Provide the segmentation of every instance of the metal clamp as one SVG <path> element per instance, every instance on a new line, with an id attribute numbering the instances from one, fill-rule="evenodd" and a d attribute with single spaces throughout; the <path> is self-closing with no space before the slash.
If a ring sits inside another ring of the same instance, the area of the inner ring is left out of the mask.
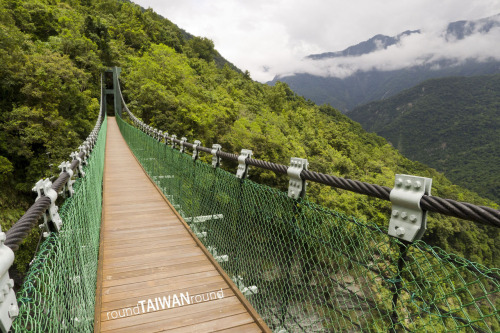
<path id="1" fill-rule="evenodd" d="M 87 156 L 89 152 L 88 151 L 87 147 L 84 145 L 82 145 L 78 147 L 79 151 L 84 153 L 83 159 L 81 163 L 83 163 L 83 165 L 87 165 Z"/>
<path id="2" fill-rule="evenodd" d="M 65 172 L 69 175 L 69 178 L 63 190 L 64 194 L 65 193 L 67 192 L 70 197 L 73 196 L 74 192 L 72 185 L 74 184 L 75 180 L 72 179 L 74 173 L 70 166 L 72 164 L 68 161 L 64 162 L 63 162 L 58 166 L 61 170 L 60 176 L 61 175 Z"/>
<path id="3" fill-rule="evenodd" d="M 432 182 L 431 178 L 420 177 L 408 175 L 401 175 L 397 174 L 394 187 L 390 194 L 390 200 L 392 203 L 391 219 L 390 220 L 388 234 L 394 237 L 410 242 L 420 239 L 423 235 L 426 229 L 426 211 L 423 211 L 420 206 L 420 201 L 424 194 L 430 196 Z"/>
<path id="4" fill-rule="evenodd" d="M 232 277 L 232 281 L 235 283 L 238 288 L 242 293 L 246 297 L 254 295 L 258 293 L 258 287 L 254 285 L 249 287 L 246 287 L 243 282 L 243 278 L 239 275 L 238 276 L 234 276 Z"/>
<path id="5" fill-rule="evenodd" d="M 252 150 L 244 149 L 242 149 L 240 154 L 238 158 L 238 163 L 239 163 L 236 175 L 237 177 L 238 178 L 243 179 L 247 177 L 248 173 L 248 165 L 246 164 L 246 160 L 247 158 L 251 158 L 253 154 Z"/>
<path id="6" fill-rule="evenodd" d="M 198 152 L 197 147 L 201 145 L 201 141 L 197 140 L 195 140 L 193 146 L 193 153 L 192 158 L 194 162 L 197 158 L 198 160 L 199 154 L 199 150 Z"/>
<path id="7" fill-rule="evenodd" d="M 176 142 L 175 142 L 177 138 L 177 137 L 174 133 L 171 137 L 172 143 L 172 149 L 175 149 L 176 147 Z"/>
<path id="8" fill-rule="evenodd" d="M 167 131 L 166 130 L 163 134 L 164 141 L 165 145 L 168 145 L 168 140 L 169 136 Z"/>
<path id="9" fill-rule="evenodd" d="M 215 247 L 213 246 L 208 246 L 207 249 L 210 254 L 212 254 L 213 258 L 218 262 L 220 263 L 222 262 L 226 262 L 229 260 L 229 256 L 227 255 L 219 255 Z"/>
<path id="10" fill-rule="evenodd" d="M 15 294 L 13 289 L 14 283 L 13 279 L 10 278 L 9 273 L 9 269 L 12 265 L 14 261 L 14 253 L 10 248 L 4 245 L 6 237 L 0 226 L 0 330 L 3 332 L 9 332 L 13 319 L 17 317 L 19 313 L 19 310 Z"/>
<path id="11" fill-rule="evenodd" d="M 52 231 L 60 231 L 62 225 L 62 221 L 58 213 L 58 208 L 55 204 L 58 195 L 56 191 L 52 187 L 52 182 L 48 179 L 44 179 L 38 181 L 32 191 L 36 191 L 38 195 L 35 201 L 39 200 L 42 196 L 42 190 L 43 192 L 43 196 L 50 198 L 51 204 L 48 210 L 44 215 L 44 223 L 40 227 L 46 230 L 43 234 L 44 237 L 48 237 Z"/>
<path id="12" fill-rule="evenodd" d="M 220 165 L 220 158 L 221 157 L 217 156 L 217 152 L 221 151 L 221 147 L 222 148 L 220 144 L 213 144 L 212 147 L 211 154 L 213 155 L 212 160 L 212 167 L 215 168 L 219 167 Z"/>
<path id="13" fill-rule="evenodd" d="M 181 137 L 180 148 L 180 152 L 183 153 L 184 153 L 185 150 L 184 143 L 187 142 L 187 138 L 185 137 Z"/>
<path id="14" fill-rule="evenodd" d="M 307 184 L 305 180 L 301 178 L 301 172 L 308 169 L 308 160 L 300 158 L 292 157 L 291 159 L 290 166 L 287 170 L 287 173 L 290 178 L 289 182 L 288 193 L 288 197 L 295 199 L 299 198 L 304 197 L 306 190 Z"/>
<path id="15" fill-rule="evenodd" d="M 70 154 L 70 157 L 72 157 L 73 161 L 76 160 L 80 161 L 79 162 L 78 169 L 79 177 L 83 177 L 85 176 L 85 172 L 83 170 L 82 161 L 80 157 L 78 152 L 74 152 Z"/>

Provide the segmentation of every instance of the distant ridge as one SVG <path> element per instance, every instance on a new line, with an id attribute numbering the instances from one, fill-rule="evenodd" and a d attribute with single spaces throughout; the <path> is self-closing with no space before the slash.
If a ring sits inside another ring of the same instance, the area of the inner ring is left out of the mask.
<path id="1" fill-rule="evenodd" d="M 428 80 L 411 89 L 406 90 L 386 100 L 370 103 L 357 108 L 348 113 L 351 119 L 359 122 L 368 131 L 372 131 L 386 138 L 395 147 L 407 157 L 424 163 L 442 172 L 454 182 L 500 203 L 500 119 L 500 74 L 495 75 L 467 77 L 456 77 Z"/>
<path id="2" fill-rule="evenodd" d="M 446 59 L 441 59 L 421 65 L 410 66 L 401 69 L 384 71 L 375 69 L 364 71 L 358 71 L 346 78 L 332 77 L 326 72 L 322 76 L 305 73 L 296 73 L 292 76 L 276 77 L 267 84 L 273 85 L 279 81 L 287 83 L 293 90 L 319 104 L 330 104 L 344 113 L 360 105 L 392 96 L 405 89 L 410 88 L 428 79 L 453 76 L 471 76 L 500 73 L 500 61 L 493 59 L 484 59 L 480 62 L 470 58 L 460 63 Z M 352 59 L 388 48 L 399 43 L 403 37 L 420 34 L 421 30 L 409 30 L 392 37 L 379 34 L 365 41 L 341 51 L 309 55 L 304 60 L 309 61 L 323 61 L 338 58 Z M 443 42 L 463 39 L 474 33 L 488 34 L 492 29 L 500 27 L 500 13 L 490 17 L 472 21 L 459 21 L 450 23 L 442 32 Z"/>

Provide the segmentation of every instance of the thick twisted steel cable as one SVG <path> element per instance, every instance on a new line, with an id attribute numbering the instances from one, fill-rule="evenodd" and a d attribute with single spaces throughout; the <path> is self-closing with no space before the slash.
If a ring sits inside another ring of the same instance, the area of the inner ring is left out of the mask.
<path id="1" fill-rule="evenodd" d="M 480 206 L 464 202 L 460 202 L 450 199 L 444 199 L 439 197 L 424 195 L 420 202 L 421 208 L 425 210 L 474 221 L 491 226 L 500 227 L 500 211 L 490 207 Z M 390 193 L 392 188 L 344 178 L 307 170 L 301 171 L 301 178 L 310 181 L 353 192 L 378 198 L 383 200 L 390 201 Z M 287 174 L 288 166 L 251 158 L 245 160 L 246 164 L 273 171 L 278 174 Z M 218 151 L 216 155 L 226 160 L 238 161 L 238 155 L 222 151 Z M 148 126 L 135 117 L 126 106 L 120 89 L 119 89 L 121 98 L 130 117 L 143 126 Z M 209 153 L 212 149 L 199 145 L 197 150 Z M 184 141 L 184 146 L 192 149 L 194 145 Z M 178 139 L 172 140 L 178 143 L 182 141 Z M 167 137 L 170 141 L 172 138 Z"/>

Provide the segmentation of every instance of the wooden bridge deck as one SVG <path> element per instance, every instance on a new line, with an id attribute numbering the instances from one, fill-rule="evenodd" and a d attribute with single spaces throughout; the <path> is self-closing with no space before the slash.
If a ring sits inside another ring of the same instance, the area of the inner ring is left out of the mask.
<path id="1" fill-rule="evenodd" d="M 108 126 L 104 178 L 103 219 L 102 223 L 96 296 L 95 332 L 156 332 L 168 330 L 176 332 L 210 332 L 214 331 L 253 332 L 269 331 L 266 325 L 228 277 L 192 233 L 187 225 L 150 180 L 132 154 L 121 135 L 114 118 L 108 116 Z"/>

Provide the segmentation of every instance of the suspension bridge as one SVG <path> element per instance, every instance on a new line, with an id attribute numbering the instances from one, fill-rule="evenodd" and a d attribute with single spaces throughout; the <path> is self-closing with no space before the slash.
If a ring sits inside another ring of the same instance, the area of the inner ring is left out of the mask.
<path id="1" fill-rule="evenodd" d="M 223 151 L 221 146 L 203 147 L 199 141 L 192 143 L 149 126 L 133 115 L 126 105 L 119 84 L 119 69 L 113 68 L 111 85 L 102 87 L 100 115 L 92 132 L 69 162 L 61 163 L 61 175 L 55 181 L 41 180 L 35 185 L 37 200 L 1 239 L 0 324 L 1 331 L 28 332 L 149 332 L 169 331 L 190 332 L 232 331 L 237 332 L 405 332 L 500 332 L 500 273 L 498 268 L 488 268 L 431 246 L 420 240 L 425 231 L 427 212 L 437 212 L 500 228 L 500 210 L 431 196 L 431 179 L 397 174 L 394 189 L 309 171 L 307 160 L 292 158 L 290 166 L 254 159 L 250 150 L 244 150 L 238 155 Z M 391 201 L 392 207 L 388 228 L 383 228 L 310 202 L 306 196 L 306 180 Z M 40 222 L 44 238 L 23 283 L 16 295 L 8 271 L 20 244 Z M 288 193 L 254 182 L 247 178 L 250 167 L 262 168 L 290 177 Z M 114 116 L 107 116 L 106 103 L 108 94 L 114 98 Z M 234 174 L 221 168 L 221 160 L 235 166 Z M 65 197 L 59 208 L 58 197 Z"/>

